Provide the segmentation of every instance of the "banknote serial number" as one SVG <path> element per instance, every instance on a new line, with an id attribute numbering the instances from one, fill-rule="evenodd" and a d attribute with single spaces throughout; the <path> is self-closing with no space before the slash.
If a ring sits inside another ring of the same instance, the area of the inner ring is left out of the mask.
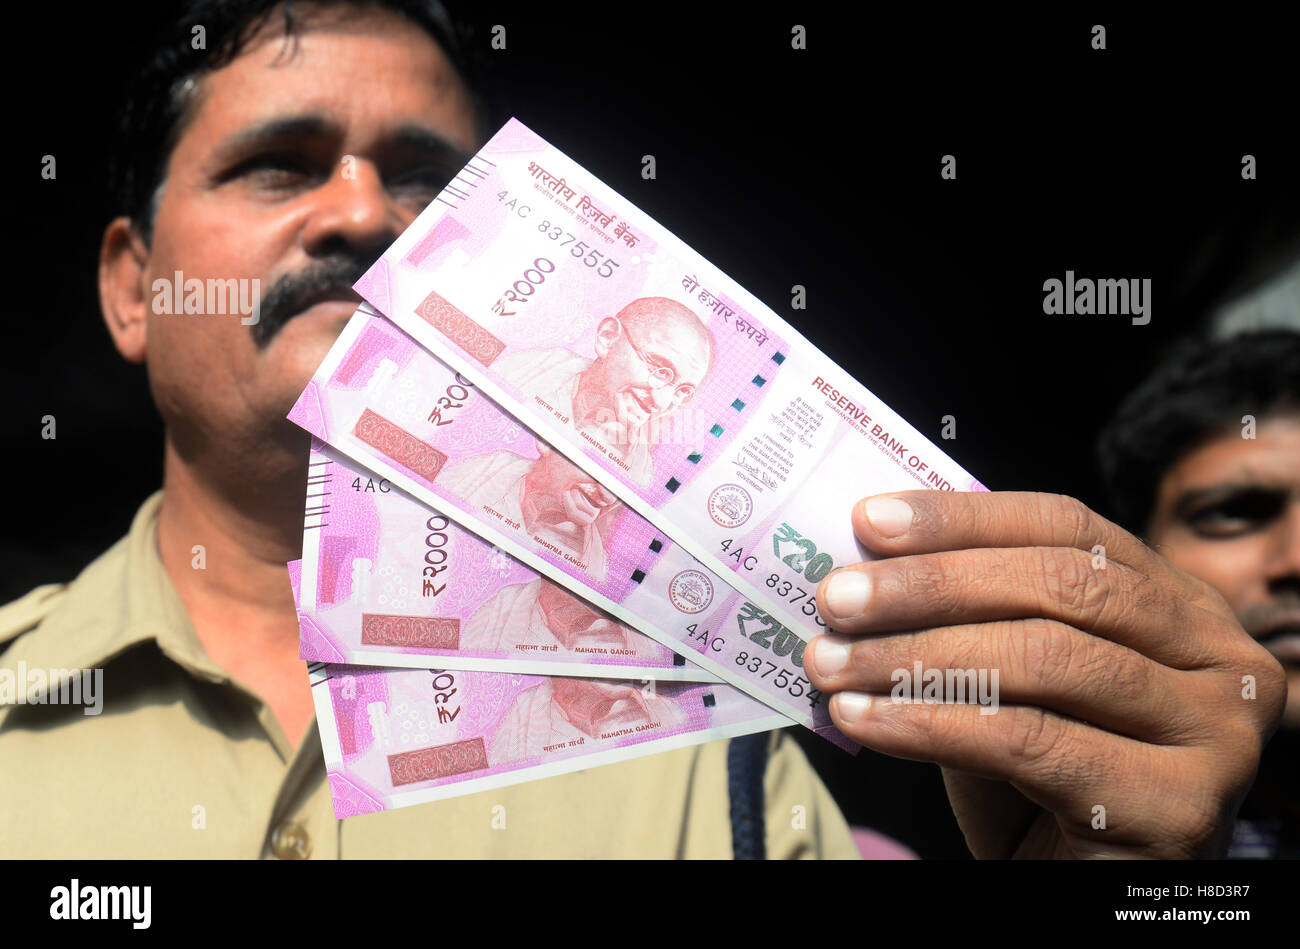
<path id="1" fill-rule="evenodd" d="M 802 676 L 797 676 L 788 669 L 780 668 L 775 664 L 759 655 L 750 656 L 746 651 L 739 651 L 734 662 L 752 673 L 757 673 L 766 666 L 758 678 L 766 678 L 774 673 L 772 681 L 777 688 L 784 689 L 794 697 L 805 696 L 805 687 L 808 687 L 807 695 L 810 707 L 816 708 L 821 698 L 821 693 L 816 689 L 811 687 L 811 682 Z M 790 676 L 794 676 L 794 685 L 790 684 Z"/>
<path id="2" fill-rule="evenodd" d="M 761 647 L 782 663 L 773 662 L 754 650 L 747 648 L 737 653 L 734 663 L 763 678 L 772 677 L 773 684 L 797 698 L 806 697 L 814 709 L 821 700 L 821 692 L 811 687 L 810 681 L 795 670 L 802 669 L 805 643 L 798 635 L 753 603 L 745 602 L 736 615 L 737 625 L 741 639 Z M 713 652 L 720 652 L 725 644 L 724 636 L 711 636 L 709 630 L 700 631 L 697 623 L 686 627 L 692 639 L 702 642 Z M 790 662 L 794 670 L 784 667 L 784 661 Z"/>
<path id="3" fill-rule="evenodd" d="M 537 229 L 553 241 L 559 241 L 561 247 L 567 247 L 570 254 L 588 267 L 595 269 L 599 276 L 609 278 L 619 266 L 618 262 L 602 252 L 589 247 L 584 241 L 578 240 L 576 235 L 566 231 L 560 225 L 554 225 L 548 220 L 543 220 Z"/>
<path id="4" fill-rule="evenodd" d="M 818 612 L 815 599 L 815 584 L 833 568 L 833 564 L 826 554 L 818 554 L 812 542 L 803 539 L 786 524 L 782 524 L 774 538 L 774 549 L 777 556 L 781 556 L 780 543 L 784 540 L 800 539 L 801 543 L 800 549 L 789 554 L 781 560 L 814 585 L 811 589 L 807 589 L 777 573 L 770 573 L 766 579 L 767 586 L 792 605 L 800 604 L 800 611 L 813 619 L 819 626 L 826 627 Z M 720 549 L 746 571 L 753 571 L 759 559 L 755 554 L 746 555 L 744 546 L 733 548 L 734 538 L 725 538 L 719 544 Z"/>
<path id="5" fill-rule="evenodd" d="M 538 232 L 544 233 L 551 241 L 559 241 L 561 247 L 567 247 L 570 254 L 579 259 L 587 266 L 594 269 L 603 278 L 611 277 L 620 264 L 610 256 L 589 247 L 584 241 L 578 240 L 577 235 L 565 231 L 563 227 L 555 224 L 546 219 L 537 228 Z M 521 219 L 529 218 L 533 210 L 531 206 L 524 204 L 518 204 L 518 197 L 508 197 L 510 191 L 504 190 L 497 194 L 497 198 L 504 208 L 515 213 Z M 505 293 L 498 302 L 504 308 L 506 297 Z M 499 315 L 514 315 L 499 310 Z"/>
<path id="6" fill-rule="evenodd" d="M 423 574 L 423 597 L 435 596 L 446 589 L 446 583 L 436 584 L 437 574 L 444 572 L 449 567 L 447 546 L 449 539 L 447 532 L 449 520 L 441 514 L 430 517 L 426 522 L 426 528 L 429 532 L 425 539 L 425 548 Z"/>
<path id="7" fill-rule="evenodd" d="M 461 710 L 459 703 L 453 710 L 448 708 L 451 699 L 458 690 L 455 686 L 455 679 L 454 674 L 445 670 L 431 669 L 430 673 L 433 677 L 431 684 L 434 694 L 434 701 L 437 711 L 439 723 L 452 723 Z"/>

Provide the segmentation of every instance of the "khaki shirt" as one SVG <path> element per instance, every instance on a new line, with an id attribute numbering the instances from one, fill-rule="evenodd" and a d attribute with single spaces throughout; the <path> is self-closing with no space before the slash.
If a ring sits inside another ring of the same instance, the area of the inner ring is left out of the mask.
<path id="1" fill-rule="evenodd" d="M 545 858 L 731 858 L 732 852 L 725 740 L 443 801 L 337 821 L 333 812 L 317 725 L 312 724 L 295 753 L 267 705 L 207 657 L 156 550 L 159 491 L 142 505 L 128 534 L 68 584 L 42 586 L 0 610 L 0 670 L 65 670 L 102 669 L 101 715 L 85 715 L 86 704 L 0 704 L 0 857 L 47 858 L 171 857 L 214 858 Z M 765 780 L 768 857 L 857 857 L 847 823 L 795 742 L 783 731 L 773 731 Z"/>

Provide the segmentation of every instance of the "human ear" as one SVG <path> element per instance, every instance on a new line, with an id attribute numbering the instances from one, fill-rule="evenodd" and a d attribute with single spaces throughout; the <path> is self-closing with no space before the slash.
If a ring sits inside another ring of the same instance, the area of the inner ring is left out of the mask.
<path id="1" fill-rule="evenodd" d="M 102 316 L 118 352 L 129 362 L 141 363 L 145 360 L 148 301 L 142 281 L 147 271 L 149 250 L 140 234 L 133 226 L 130 217 L 120 216 L 109 223 L 102 238 L 98 270 L 98 285 Z"/>
<path id="2" fill-rule="evenodd" d="M 619 321 L 611 317 L 606 317 L 599 324 L 596 332 L 595 347 L 597 356 L 601 358 L 607 356 L 614 344 L 622 334 L 622 330 Z"/>

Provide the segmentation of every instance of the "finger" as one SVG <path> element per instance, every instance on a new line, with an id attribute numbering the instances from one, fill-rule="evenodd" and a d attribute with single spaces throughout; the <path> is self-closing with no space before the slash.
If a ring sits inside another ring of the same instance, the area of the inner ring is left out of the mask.
<path id="1" fill-rule="evenodd" d="M 1067 833 L 1103 848 L 1145 843 L 1168 835 L 1168 827 L 1190 828 L 1185 841 L 1190 851 L 1214 832 L 1218 816 L 1201 798 L 1178 793 L 1177 770 L 1188 765 L 1193 752 L 1150 745 L 1109 733 L 1032 706 L 1002 705 L 996 714 L 982 715 L 977 705 L 893 702 L 886 696 L 844 691 L 831 697 L 830 712 L 835 725 L 853 741 L 891 756 L 933 762 L 947 768 L 1013 783 L 1030 800 L 1054 814 Z M 1104 808 L 1105 829 L 1094 828 L 1098 805 Z M 1160 808 L 1151 808 L 1151 800 L 1161 800 Z"/>
<path id="2" fill-rule="evenodd" d="M 1009 783 L 942 767 L 941 772 L 951 808 L 971 852 L 978 859 L 1008 859 L 1013 858 L 1033 824 L 1051 815 L 1028 799 Z"/>
<path id="3" fill-rule="evenodd" d="M 804 668 L 815 687 L 827 695 L 845 690 L 904 697 L 921 697 L 927 684 L 934 696 L 954 702 L 977 702 L 995 712 L 1001 704 L 1033 705 L 1084 721 L 1110 732 L 1154 744 L 1185 744 L 1209 738 L 1206 712 L 1223 692 L 1215 683 L 1188 678 L 1132 650 L 1054 621 L 1036 619 L 953 626 L 873 637 L 817 636 L 806 646 Z"/>
<path id="4" fill-rule="evenodd" d="M 1191 603 L 1169 588 L 1118 562 L 1095 564 L 1090 554 L 1073 547 L 955 550 L 882 559 L 836 570 L 817 587 L 817 604 L 823 619 L 836 631 L 854 633 L 895 631 L 1013 619 L 1042 618 L 1056 620 L 1130 647 L 1162 663 L 1184 669 L 1211 667 L 1223 661 L 1221 645 L 1229 631 L 1225 618 Z"/>
<path id="5" fill-rule="evenodd" d="M 1193 581 L 1128 532 L 1094 512 L 1075 499 L 1060 495 L 1030 492 L 951 492 L 919 490 L 865 498 L 854 506 L 852 519 L 856 536 L 874 553 L 890 556 L 972 548 L 1065 547 L 1078 549 L 1110 561 L 1118 561 L 1148 576 L 1169 577 L 1192 598 L 1204 596 L 1209 588 Z"/>

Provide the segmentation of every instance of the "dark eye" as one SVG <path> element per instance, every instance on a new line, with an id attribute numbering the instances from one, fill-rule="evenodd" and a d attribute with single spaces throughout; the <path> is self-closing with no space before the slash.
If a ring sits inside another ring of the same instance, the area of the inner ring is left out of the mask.
<path id="1" fill-rule="evenodd" d="M 1237 494 L 1194 510 L 1187 517 L 1188 524 L 1198 533 L 1208 538 L 1225 538 L 1243 535 L 1265 527 L 1279 516 L 1284 503 L 1283 495 L 1266 491 L 1251 491 Z"/>
<path id="2" fill-rule="evenodd" d="M 390 177 L 387 186 L 394 193 L 411 193 L 426 194 L 431 201 L 451 180 L 459 169 L 441 164 L 422 166 L 403 171 Z"/>
<path id="3" fill-rule="evenodd" d="M 301 157 L 290 153 L 265 153 L 246 160 L 233 169 L 227 177 L 232 179 L 239 178 L 258 186 L 272 190 L 298 186 L 309 180 L 314 173 L 308 162 Z"/>

